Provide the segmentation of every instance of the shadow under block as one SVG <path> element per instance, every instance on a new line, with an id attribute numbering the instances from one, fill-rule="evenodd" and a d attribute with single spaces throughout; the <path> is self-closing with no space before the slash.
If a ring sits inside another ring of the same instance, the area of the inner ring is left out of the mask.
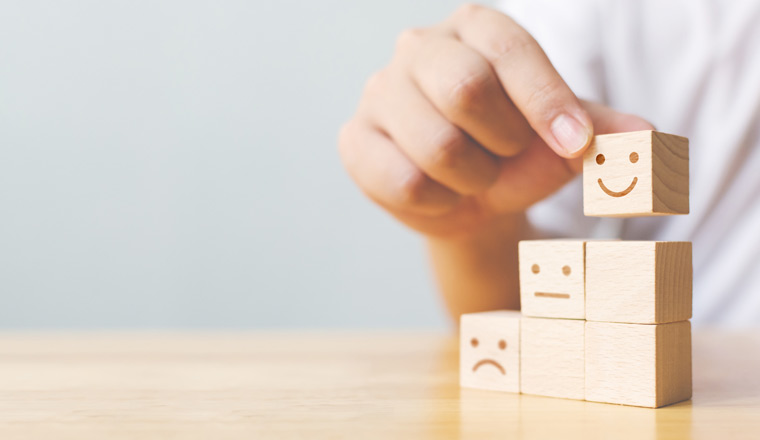
<path id="1" fill-rule="evenodd" d="M 585 241 L 547 240 L 519 241 L 519 272 L 521 304 L 522 312 L 525 316 L 542 317 L 584 319 L 585 315 L 584 296 L 584 261 Z"/>
<path id="2" fill-rule="evenodd" d="M 645 324 L 656 324 L 688 320 L 692 315 L 692 246 L 690 242 L 619 241 L 596 241 L 586 243 L 586 274 L 585 297 L 586 320 L 591 321 Z"/>
<path id="3" fill-rule="evenodd" d="M 460 319 L 460 383 L 462 387 L 514 392 L 520 393 L 520 312 L 503 310 L 468 314 L 463 314 Z"/>
<path id="4" fill-rule="evenodd" d="M 581 320 L 534 318 L 523 317 L 521 324 L 521 393 L 583 400 L 585 395 L 585 379 L 584 342 L 585 322 Z"/>
<path id="5" fill-rule="evenodd" d="M 596 136 L 583 156 L 583 189 L 584 211 L 585 216 L 618 217 L 651 216 L 689 213 L 689 163 L 688 138 L 654 131 L 633 132 Z"/>
<path id="6" fill-rule="evenodd" d="M 653 325 L 625 324 L 598 322 L 587 322 L 585 333 L 585 382 L 586 400 L 656 408 L 689 399 L 692 394 L 691 331 L 690 321 Z"/>

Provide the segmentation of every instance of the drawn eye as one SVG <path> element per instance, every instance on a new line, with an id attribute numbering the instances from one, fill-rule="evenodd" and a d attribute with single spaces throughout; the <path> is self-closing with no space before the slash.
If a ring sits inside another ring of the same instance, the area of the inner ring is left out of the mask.
<path id="1" fill-rule="evenodd" d="M 504 350 L 506 349 L 507 345 L 506 341 L 504 340 L 500 340 L 498 344 L 499 348 L 499 349 Z"/>
<path id="2" fill-rule="evenodd" d="M 474 348 L 478 346 L 479 342 L 477 338 L 472 338 L 470 342 L 471 346 Z"/>
<path id="3" fill-rule="evenodd" d="M 629 157 L 631 163 L 635 163 L 639 160 L 639 156 L 636 152 L 632 152 Z"/>
<path id="4" fill-rule="evenodd" d="M 532 273 L 537 274 L 540 272 L 540 268 L 538 264 L 533 264 L 531 268 Z"/>
<path id="5" fill-rule="evenodd" d="M 597 164 L 601 165 L 604 164 L 605 160 L 605 156 L 603 154 L 599 154 L 596 156 L 596 160 Z"/>
<path id="6" fill-rule="evenodd" d="M 566 276 L 568 276 L 571 274 L 571 270 L 570 266 L 565 265 L 562 269 L 562 273 Z"/>

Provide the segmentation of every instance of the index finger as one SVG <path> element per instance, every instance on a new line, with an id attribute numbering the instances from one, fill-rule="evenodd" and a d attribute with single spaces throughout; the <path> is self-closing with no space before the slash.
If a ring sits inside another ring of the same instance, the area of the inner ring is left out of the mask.
<path id="1" fill-rule="evenodd" d="M 559 155 L 569 158 L 579 156 L 593 138 L 593 127 L 591 119 L 575 95 L 564 81 L 534 38 L 510 17 L 497 11 L 474 5 L 468 5 L 459 10 L 448 23 L 452 32 L 466 44 L 478 52 L 491 63 L 505 91 L 536 133 Z"/>

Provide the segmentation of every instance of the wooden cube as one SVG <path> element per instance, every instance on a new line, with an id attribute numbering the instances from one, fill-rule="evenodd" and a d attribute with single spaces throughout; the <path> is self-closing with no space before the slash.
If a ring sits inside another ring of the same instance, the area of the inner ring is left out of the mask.
<path id="1" fill-rule="evenodd" d="M 520 312 L 507 310 L 467 314 L 462 315 L 460 319 L 460 385 L 464 387 L 515 392 L 520 392 Z"/>
<path id="2" fill-rule="evenodd" d="M 688 138 L 654 131 L 634 132 L 596 136 L 583 156 L 584 214 L 588 216 L 611 217 L 624 217 L 689 214 L 689 165 Z"/>
<path id="3" fill-rule="evenodd" d="M 519 250 L 519 271 L 521 303 L 522 312 L 525 316 L 583 319 L 585 315 L 584 298 L 584 263 L 585 241 L 547 240 L 535 240 L 533 241 L 521 241 L 518 246 Z"/>
<path id="4" fill-rule="evenodd" d="M 586 280 L 585 293 L 586 320 L 593 321 L 645 324 L 655 324 L 688 320 L 692 314 L 692 247 L 690 242 L 620 241 L 596 241 L 586 243 Z"/>
<path id="5" fill-rule="evenodd" d="M 691 340 L 691 327 L 688 320 L 674 323 L 651 325 L 587 322 L 585 334 L 585 380 L 586 400 L 656 408 L 689 399 L 692 394 Z"/>
<path id="6" fill-rule="evenodd" d="M 585 322 L 581 320 L 534 318 L 523 317 L 521 324 L 521 381 L 521 393 L 575 399 L 584 399 L 585 379 L 584 342 Z"/>

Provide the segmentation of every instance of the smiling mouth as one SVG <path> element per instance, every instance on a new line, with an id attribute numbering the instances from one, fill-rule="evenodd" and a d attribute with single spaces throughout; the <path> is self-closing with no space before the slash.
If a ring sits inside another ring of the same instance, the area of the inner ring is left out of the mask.
<path id="1" fill-rule="evenodd" d="M 566 293 L 562 293 L 540 292 L 534 292 L 534 296 L 537 297 L 554 298 L 558 298 L 569 299 L 570 295 Z"/>
<path id="2" fill-rule="evenodd" d="M 614 197 L 622 197 L 630 193 L 634 188 L 638 181 L 637 177 L 634 177 L 631 183 L 625 190 L 618 192 L 613 191 L 607 188 L 604 184 L 601 178 L 598 179 L 598 183 L 601 189 L 608 195 Z"/>
<path id="3" fill-rule="evenodd" d="M 473 367 L 472 371 L 474 372 L 479 368 L 482 366 L 487 364 L 496 367 L 500 371 L 502 375 L 506 375 L 505 369 L 497 362 L 493 360 L 489 359 L 483 359 L 475 364 Z"/>

